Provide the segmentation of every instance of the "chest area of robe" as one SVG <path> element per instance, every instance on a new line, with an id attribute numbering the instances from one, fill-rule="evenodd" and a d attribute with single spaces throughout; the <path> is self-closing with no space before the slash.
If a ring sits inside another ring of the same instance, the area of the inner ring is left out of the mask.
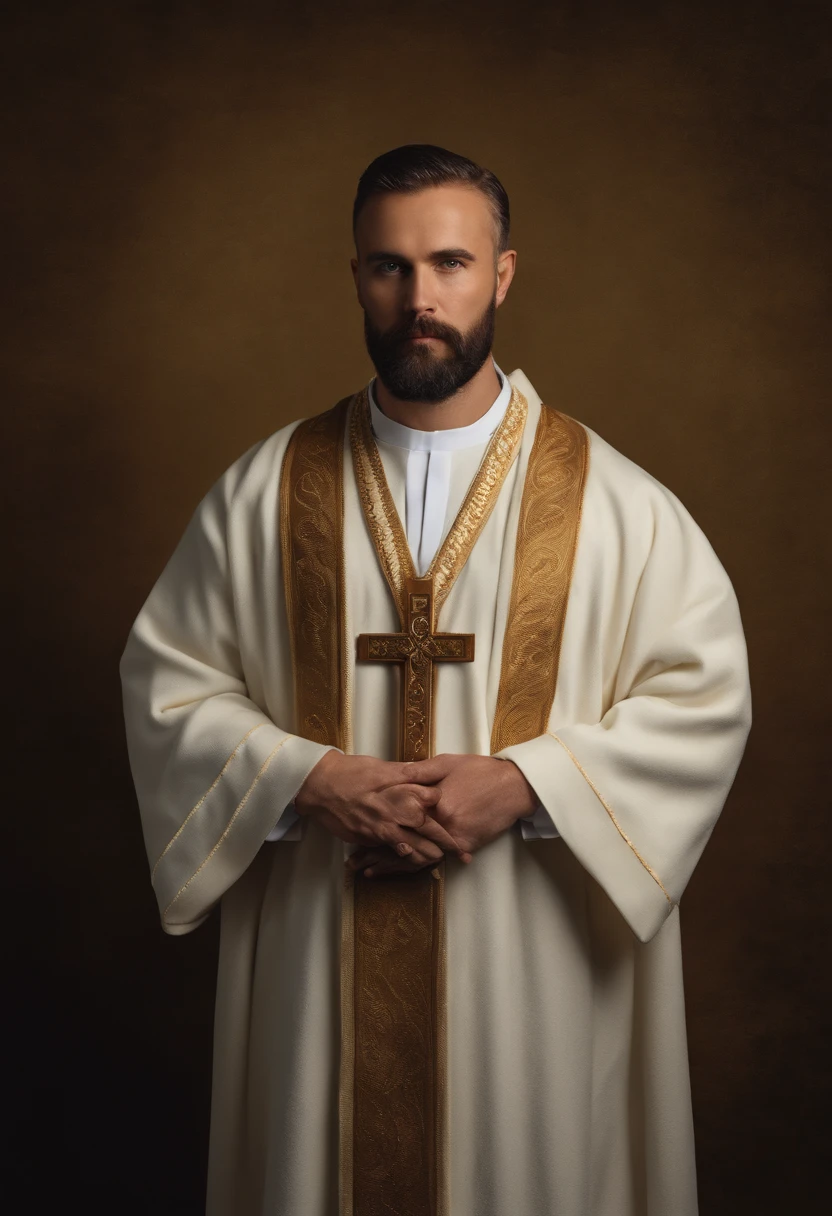
<path id="1" fill-rule="evenodd" d="M 490 516 L 435 623 L 441 632 L 474 633 L 476 642 L 474 663 L 437 665 L 434 706 L 436 751 L 488 753 L 492 720 L 500 676 L 503 637 L 514 559 L 517 510 L 522 489 L 518 460 L 514 460 Z M 355 661 L 354 638 L 359 633 L 396 633 L 400 626 L 395 606 L 363 515 L 348 453 L 345 460 L 344 535 L 349 698 L 352 724 L 352 751 L 396 759 L 401 671 L 391 665 Z M 453 454 L 443 536 L 449 529 L 476 473 L 484 450 L 484 445 Z M 407 452 L 381 443 L 379 449 L 390 491 L 403 526 L 407 518 Z"/>

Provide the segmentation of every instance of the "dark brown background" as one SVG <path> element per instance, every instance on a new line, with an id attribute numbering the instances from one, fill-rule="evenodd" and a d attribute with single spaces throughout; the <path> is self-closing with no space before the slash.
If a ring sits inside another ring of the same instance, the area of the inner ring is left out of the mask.
<path id="1" fill-rule="evenodd" d="M 117 664 L 130 624 L 202 493 L 238 453 L 288 420 L 323 409 L 369 376 L 349 270 L 351 202 L 358 174 L 377 153 L 405 141 L 434 141 L 477 158 L 500 174 L 512 198 L 519 273 L 499 320 L 496 356 L 506 371 L 521 365 L 545 399 L 582 419 L 676 492 L 706 531 L 735 583 L 748 633 L 756 720 L 737 784 L 681 906 L 702 1215 L 812 1211 L 820 1201 L 829 1124 L 823 1017 L 829 985 L 823 890 L 828 864 L 828 670 L 823 668 L 830 607 L 822 567 L 828 482 L 830 121 L 828 5 L 648 2 L 449 4 L 318 3 L 302 14 L 272 3 L 16 3 L 4 19 L 4 407 L 11 424 L 4 471 L 11 622 L 4 644 L 5 701 L 20 729 L 7 761 L 12 777 L 5 808 L 20 852 L 9 882 L 7 1003 L 16 1013 L 7 1044 L 19 1084 L 13 1091 L 12 1179 L 26 1184 L 25 1212 L 77 1197 L 87 1212 L 185 1214 L 201 1211 L 206 1152 L 216 923 L 176 940 L 159 930 L 123 744 Z"/>

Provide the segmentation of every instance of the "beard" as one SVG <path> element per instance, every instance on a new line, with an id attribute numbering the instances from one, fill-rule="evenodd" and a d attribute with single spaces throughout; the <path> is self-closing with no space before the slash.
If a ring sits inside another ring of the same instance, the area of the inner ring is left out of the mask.
<path id="1" fill-rule="evenodd" d="M 365 309 L 364 318 L 365 341 L 368 353 L 379 378 L 392 396 L 402 401 L 418 403 L 440 403 L 452 396 L 475 376 L 483 365 L 492 348 L 495 324 L 496 302 L 494 296 L 482 316 L 464 333 L 452 326 L 426 318 L 419 321 L 409 320 L 391 329 L 383 331 L 374 326 Z M 436 352 L 429 344 L 407 342 L 412 336 L 428 336 L 444 339 L 451 353 Z"/>

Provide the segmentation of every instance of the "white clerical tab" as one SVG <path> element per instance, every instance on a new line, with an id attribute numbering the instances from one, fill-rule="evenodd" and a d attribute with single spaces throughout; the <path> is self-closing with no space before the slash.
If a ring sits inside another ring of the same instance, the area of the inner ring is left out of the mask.
<path id="1" fill-rule="evenodd" d="M 409 427 L 390 418 L 380 410 L 374 395 L 374 379 L 367 385 L 373 431 L 379 441 L 408 451 L 406 482 L 406 510 L 405 529 L 414 564 L 420 576 L 426 573 L 444 538 L 453 466 L 452 453 L 486 445 L 503 418 L 511 396 L 511 383 L 494 361 L 501 388 L 493 404 L 483 416 L 467 426 L 433 431 L 424 431 Z"/>

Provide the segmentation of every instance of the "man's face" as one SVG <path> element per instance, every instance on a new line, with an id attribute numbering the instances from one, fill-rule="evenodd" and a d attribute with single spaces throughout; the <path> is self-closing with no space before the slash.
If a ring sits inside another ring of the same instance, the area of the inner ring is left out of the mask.
<path id="1" fill-rule="evenodd" d="M 496 262 L 496 224 L 487 198 L 476 188 L 451 185 L 430 188 L 411 194 L 383 194 L 370 197 L 359 215 L 356 234 L 357 257 L 352 263 L 360 303 L 365 313 L 365 338 L 370 358 L 382 383 L 398 400 L 425 403 L 441 402 L 451 396 L 479 371 L 492 349 L 495 312 L 509 284 L 501 285 Z"/>

